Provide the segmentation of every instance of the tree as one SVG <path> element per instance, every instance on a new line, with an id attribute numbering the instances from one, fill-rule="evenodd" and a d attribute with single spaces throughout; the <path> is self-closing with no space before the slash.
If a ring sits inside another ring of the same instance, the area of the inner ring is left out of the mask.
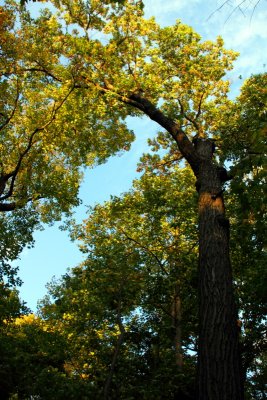
<path id="1" fill-rule="evenodd" d="M 42 302 L 40 312 L 48 332 L 60 336 L 61 346 L 65 350 L 62 374 L 66 375 L 64 387 L 71 399 L 72 393 L 97 398 L 121 399 L 137 397 L 141 399 L 184 398 L 195 399 L 194 386 L 195 358 L 188 350 L 196 350 L 197 325 L 195 316 L 196 302 L 196 268 L 197 236 L 193 174 L 188 169 L 169 163 L 175 156 L 168 153 L 160 156 L 161 151 L 153 155 L 144 155 L 141 166 L 146 173 L 135 183 L 131 191 L 91 210 L 88 218 L 82 226 L 74 226 L 73 239 L 79 239 L 86 258 L 84 262 L 64 276 L 59 282 L 52 282 L 49 286 L 49 295 Z M 254 222 L 263 221 L 264 213 L 261 201 L 239 208 L 236 196 L 240 194 L 238 186 L 243 183 L 244 178 L 233 186 L 227 197 L 227 203 L 231 210 L 232 220 L 232 253 L 234 268 L 234 278 L 238 294 L 240 317 L 243 322 L 242 352 L 244 368 L 249 372 L 246 395 L 248 399 L 261 399 L 264 392 L 264 293 L 263 276 L 265 256 L 263 246 L 261 225 L 255 226 Z M 225 140 L 223 153 L 232 159 L 234 155 L 239 166 L 239 175 L 251 168 L 258 179 L 252 179 L 255 185 L 252 197 L 246 191 L 246 186 L 242 189 L 243 196 L 251 201 L 263 196 L 261 165 L 264 160 L 260 152 L 253 156 L 259 143 L 264 137 L 264 110 L 260 107 L 263 94 L 264 78 L 258 75 L 247 82 L 238 101 L 228 105 L 225 121 L 231 121 L 232 132 L 224 132 L 231 137 L 241 135 L 238 140 L 244 139 L 243 147 L 229 148 Z M 61 398 L 61 384 L 56 370 L 50 370 L 49 380 L 54 382 L 53 397 Z M 40 380 L 37 373 L 34 391 L 28 389 L 28 395 L 41 394 L 49 398 L 51 391 L 42 392 L 46 375 Z M 253 131 L 259 138 L 255 141 L 251 132 L 244 137 L 243 127 L 248 117 Z M 247 225 L 243 213 L 253 213 L 254 217 L 250 218 L 251 230 Z M 150 142 L 156 152 L 159 148 L 162 138 Z M 251 254 L 257 263 L 256 270 L 251 268 Z M 243 123 L 233 123 L 236 118 L 244 119 Z M 249 152 L 249 162 L 243 154 Z M 257 245 L 251 241 L 253 235 Z M 239 157 L 243 162 L 241 168 Z M 55 353 L 53 346 L 50 352 Z M 259 147 L 262 151 L 263 142 Z M 245 178 L 246 185 L 250 182 Z M 224 129 L 222 122 L 220 129 Z"/>
<path id="2" fill-rule="evenodd" d="M 224 124 L 219 127 L 224 136 L 221 155 L 224 159 L 233 162 L 236 170 L 236 178 L 230 183 L 230 191 L 232 198 L 229 202 L 229 209 L 231 217 L 232 229 L 231 247 L 235 281 L 237 288 L 237 295 L 242 323 L 242 351 L 244 379 L 247 375 L 247 385 L 251 398 L 262 399 L 263 387 L 265 362 L 264 358 L 265 346 L 263 338 L 266 336 L 265 317 L 266 292 L 264 286 L 266 271 L 266 183 L 266 153 L 267 95 L 266 91 L 267 73 L 253 76 L 245 82 L 236 101 L 231 103 L 225 112 Z"/>
<path id="3" fill-rule="evenodd" d="M 75 379 L 70 379 L 64 368 L 64 364 L 67 357 L 64 345 L 65 344 L 58 332 L 55 333 L 50 327 L 49 331 L 44 321 L 32 314 L 28 314 L 7 323 L 1 333 L 1 362 L 2 366 L 0 379 L 1 379 L 2 399 L 18 398 L 25 399 L 36 396 L 47 399 L 55 399 L 55 392 L 58 399 L 65 399 L 68 392 L 68 398 L 72 399 L 83 398 L 82 387 L 82 383 L 80 383 L 78 388 Z"/>
<path id="4" fill-rule="evenodd" d="M 142 3 L 131 1 L 121 4 L 106 2 L 54 1 L 53 5 L 61 12 L 62 27 L 57 23 L 54 16 L 46 10 L 38 20 L 29 20 L 23 15 L 23 28 L 37 45 L 27 47 L 29 68 L 42 76 L 63 87 L 64 96 L 72 88 L 72 102 L 66 106 L 78 119 L 79 130 L 66 128 L 66 138 L 59 140 L 65 144 L 65 151 L 74 136 L 78 138 L 77 148 L 84 148 L 91 135 L 94 139 L 93 146 L 102 157 L 108 152 L 102 150 L 106 143 L 117 150 L 125 145 L 125 138 L 132 138 L 122 121 L 128 116 L 146 116 L 155 121 L 166 131 L 159 138 L 172 153 L 180 154 L 191 168 L 196 178 L 199 210 L 199 318 L 200 324 L 198 357 L 199 361 L 198 375 L 199 399 L 243 399 L 243 380 L 240 362 L 239 337 L 237 322 L 237 311 L 234 299 L 229 251 L 229 221 L 226 217 L 223 195 L 223 185 L 231 178 L 224 167 L 217 165 L 214 138 L 225 140 L 216 130 L 218 123 L 213 118 L 214 114 L 224 111 L 228 104 L 227 97 L 228 83 L 223 77 L 237 55 L 233 52 L 225 50 L 221 37 L 215 42 L 201 42 L 200 37 L 189 27 L 178 21 L 173 27 L 160 28 L 153 19 L 145 20 L 142 16 Z M 57 119 L 56 132 L 64 126 L 70 114 L 66 112 Z M 48 61 L 40 50 L 47 37 L 51 48 Z M 86 128 L 88 124 L 94 129 L 89 134 Z"/>
<path id="5" fill-rule="evenodd" d="M 15 319 L 25 314 L 29 311 L 25 306 L 20 300 L 18 296 L 18 292 L 14 289 L 12 290 L 2 283 L 0 285 L 1 302 L 0 300 L 0 336 L 1 340 L 0 349 L 1 362 L 0 383 L 0 394 L 2 399 L 9 399 L 9 395 L 12 389 L 12 384 L 13 374 L 10 374 L 11 370 L 11 366 L 12 362 L 10 358 L 12 346 L 12 341 L 8 334 L 7 325 L 12 324 Z M 14 352 L 11 356 L 14 357 Z"/>
<path id="6" fill-rule="evenodd" d="M 31 313 L 24 303 L 20 301 L 17 290 L 10 288 L 1 282 L 0 289 L 1 298 L 0 303 L 0 389 L 1 399 L 6 400 L 15 398 L 26 399 L 37 396 L 41 398 L 50 399 L 55 399 L 55 392 L 58 399 L 65 399 L 68 392 L 68 399 L 84 398 L 84 386 L 82 382 L 77 383 L 77 379 L 68 375 L 64 368 L 68 356 L 66 352 L 65 343 L 60 333 L 47 324 L 45 321 Z"/>
<path id="7" fill-rule="evenodd" d="M 181 398 L 192 399 L 195 395 L 194 389 L 195 357 L 196 324 L 196 271 L 197 239 L 193 177 L 188 168 L 180 169 L 176 166 L 171 170 L 145 174 L 140 180 L 135 182 L 133 190 L 102 205 L 97 205 L 91 212 L 85 224 L 74 229 L 72 238 L 81 240 L 81 247 L 86 257 L 84 262 L 64 276 L 60 282 L 53 282 L 49 287 L 49 296 L 43 302 L 40 308 L 40 315 L 52 326 L 57 326 L 61 333 L 66 339 L 66 346 L 69 350 L 71 362 L 68 368 L 92 385 L 88 389 L 88 396 L 101 399 L 135 398 L 145 399 Z M 177 195 L 181 200 L 177 205 Z"/>
<path id="8" fill-rule="evenodd" d="M 229 178 L 225 169 L 218 166 L 214 159 L 215 146 L 212 140 L 212 124 L 208 111 L 224 102 L 228 84 L 222 78 L 234 59 L 235 53 L 223 49 L 222 39 L 218 39 L 216 43 L 206 42 L 202 43 L 199 36 L 190 28 L 179 22 L 171 27 L 161 28 L 152 20 L 143 20 L 142 10 L 132 2 L 126 3 L 125 7 L 117 6 L 112 10 L 104 4 L 57 1 L 52 3 L 61 9 L 67 25 L 75 24 L 79 27 L 73 35 L 65 34 L 66 42 L 62 54 L 68 61 L 67 70 L 72 71 L 77 89 L 77 96 L 86 96 L 92 114 L 97 113 L 96 106 L 126 115 L 145 115 L 160 125 L 166 132 L 170 146 L 176 147 L 191 167 L 196 177 L 199 196 L 199 277 L 200 299 L 199 318 L 200 323 L 199 342 L 199 399 L 243 399 L 243 394 L 237 321 L 237 311 L 234 300 L 229 252 L 229 222 L 225 215 L 223 195 L 223 185 Z M 93 29 L 106 35 L 104 40 L 91 37 L 90 33 Z"/>
<path id="9" fill-rule="evenodd" d="M 45 300 L 40 310 L 43 317 L 53 326 L 58 323 L 67 340 L 76 370 L 80 370 L 94 387 L 90 393 L 95 398 L 101 398 L 105 387 L 105 398 L 124 398 L 134 396 L 147 399 L 168 398 L 194 398 L 194 357 L 187 352 L 191 350 L 197 335 L 195 316 L 196 300 L 194 249 L 197 250 L 196 222 L 193 177 L 189 170 L 173 163 L 174 159 L 180 158 L 171 153 L 162 154 L 163 137 L 150 141 L 156 153 L 144 155 L 140 168 L 146 169 L 144 175 L 135 182 L 131 191 L 91 210 L 87 219 L 82 226 L 73 228 L 73 239 L 82 241 L 81 249 L 87 257 L 81 266 L 75 268 L 60 281 L 50 286 L 50 298 Z M 266 123 L 265 110 L 265 76 L 254 76 L 246 82 L 237 101 L 228 103 L 224 117 L 218 122 L 226 140 L 220 144 L 221 156 L 235 162 L 234 168 L 238 168 L 240 179 L 233 182 L 226 199 L 232 218 L 232 254 L 234 269 L 234 278 L 239 305 L 239 328 L 242 333 L 242 352 L 244 375 L 248 374 L 246 395 L 248 399 L 261 399 L 264 392 L 264 353 L 265 321 L 264 306 L 266 302 L 264 286 L 264 267 L 266 263 L 266 252 L 264 248 L 265 189 L 264 158 L 264 147 Z M 244 126 L 250 126 L 250 131 L 244 133 Z M 236 147 L 233 146 L 232 137 L 236 139 Z M 250 266 L 253 259 L 255 266 Z"/>

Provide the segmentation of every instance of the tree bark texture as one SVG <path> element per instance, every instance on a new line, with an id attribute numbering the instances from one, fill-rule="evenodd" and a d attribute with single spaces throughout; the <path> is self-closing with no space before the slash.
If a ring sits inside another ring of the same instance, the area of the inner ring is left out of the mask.
<path id="1" fill-rule="evenodd" d="M 237 311 L 234 299 L 231 266 L 229 251 L 229 222 L 225 215 L 221 177 L 218 168 L 212 161 L 213 143 L 208 140 L 199 139 L 195 144 L 196 150 L 201 159 L 198 175 L 197 186 L 199 193 L 199 332 L 198 355 L 198 382 L 199 400 L 243 400 L 242 376 L 239 345 L 239 333 L 237 323 Z"/>

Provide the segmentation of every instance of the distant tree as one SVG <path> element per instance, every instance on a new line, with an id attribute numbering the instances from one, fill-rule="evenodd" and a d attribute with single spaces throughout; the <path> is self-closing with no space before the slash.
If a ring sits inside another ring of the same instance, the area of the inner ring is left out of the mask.
<path id="1" fill-rule="evenodd" d="M 64 276 L 60 282 L 52 283 L 49 287 L 49 296 L 42 302 L 39 312 L 48 324 L 57 328 L 64 335 L 71 360 L 68 364 L 68 370 L 74 374 L 78 372 L 91 387 L 87 389 L 93 398 L 111 399 L 136 397 L 154 400 L 166 398 L 173 399 L 180 396 L 187 399 L 193 399 L 195 395 L 196 345 L 197 328 L 196 321 L 196 283 L 197 233 L 194 208 L 194 193 L 193 176 L 188 168 L 179 170 L 176 165 L 171 173 L 162 171 L 157 174 L 146 173 L 140 181 L 136 181 L 132 191 L 92 209 L 84 226 L 76 227 L 72 238 L 79 239 L 86 258 L 83 263 Z M 177 195 L 181 201 L 177 205 Z"/>
<path id="2" fill-rule="evenodd" d="M 240 95 L 237 100 L 231 104 L 225 112 L 225 123 L 218 128 L 224 135 L 224 141 L 221 148 L 221 156 L 226 160 L 231 161 L 236 169 L 236 177 L 230 184 L 230 193 L 229 210 L 231 217 L 231 249 L 233 266 L 240 312 L 242 338 L 241 342 L 244 373 L 244 377 L 247 377 L 247 389 L 252 399 L 264 399 L 264 374 L 266 374 L 266 361 L 265 357 L 266 347 L 265 339 L 266 333 L 266 292 L 265 288 L 267 255 L 266 251 L 267 201 L 266 181 L 267 155 L 266 135 L 267 129 L 267 73 L 253 76 L 244 83 Z"/>

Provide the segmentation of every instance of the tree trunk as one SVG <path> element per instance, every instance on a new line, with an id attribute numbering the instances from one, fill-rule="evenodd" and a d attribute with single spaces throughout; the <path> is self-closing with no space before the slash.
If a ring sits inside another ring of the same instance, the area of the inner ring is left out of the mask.
<path id="1" fill-rule="evenodd" d="M 179 286 L 178 283 L 175 287 L 174 293 L 171 310 L 172 320 L 172 325 L 174 329 L 175 334 L 174 335 L 175 360 L 178 368 L 180 371 L 182 368 L 183 363 L 182 346 L 182 340 L 181 323 L 182 317 L 181 306 L 181 302 Z"/>
<path id="2" fill-rule="evenodd" d="M 222 180 L 219 168 L 212 162 L 213 150 L 213 144 L 210 140 L 198 139 L 195 144 L 195 148 L 201 159 L 197 182 L 197 186 L 199 193 L 199 332 L 198 355 L 198 380 L 199 400 L 240 400 L 244 399 L 242 384 L 242 376 L 239 345 L 239 335 L 237 323 L 237 311 L 234 299 L 231 266 L 229 252 L 229 221 L 225 216 L 225 212 L 222 191 Z"/>
<path id="3" fill-rule="evenodd" d="M 119 328 L 120 332 L 114 351 L 110 368 L 105 384 L 103 390 L 103 395 L 104 400 L 109 400 L 110 398 L 110 389 L 115 369 L 115 366 L 117 362 L 119 354 L 120 349 L 123 343 L 126 332 L 122 321 L 121 310 L 121 302 L 119 301 L 117 313 L 117 321 Z"/>

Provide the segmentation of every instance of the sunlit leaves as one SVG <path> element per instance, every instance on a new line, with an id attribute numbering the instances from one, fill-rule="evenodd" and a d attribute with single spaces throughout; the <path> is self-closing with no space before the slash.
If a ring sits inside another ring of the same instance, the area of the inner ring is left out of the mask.
<path id="1" fill-rule="evenodd" d="M 182 347 L 193 346 L 191 334 L 195 331 L 195 286 L 197 241 L 194 205 L 194 192 L 193 177 L 189 170 L 175 167 L 171 174 L 146 174 L 139 180 L 135 181 L 133 190 L 91 210 L 88 218 L 83 226 L 74 226 L 72 234 L 74 239 L 78 239 L 86 258 L 84 262 L 64 276 L 61 282 L 52 282 L 49 286 L 49 294 L 40 305 L 41 315 L 64 336 L 72 361 L 65 366 L 71 374 L 78 373 L 85 381 L 92 383 L 92 395 L 97 397 L 106 386 L 110 375 L 113 383 L 108 388 L 110 395 L 116 396 L 120 393 L 126 393 L 128 385 L 139 387 L 138 393 L 147 392 L 152 393 L 150 398 L 159 398 L 161 392 L 159 378 L 164 373 L 169 382 L 174 373 L 178 382 L 173 381 L 166 390 L 171 393 L 181 384 L 181 376 L 173 371 L 177 361 L 175 348 L 182 353 Z M 179 322 L 173 308 L 178 296 L 182 304 L 183 322 Z M 184 350 L 186 368 L 190 370 L 188 378 L 192 377 L 194 359 Z M 182 342 L 175 342 L 176 330 L 182 331 Z M 152 382 L 158 382 L 159 387 L 154 391 Z M 146 376 L 144 384 L 140 378 L 140 374 Z M 113 362 L 116 367 L 114 372 L 110 366 Z M 130 375 L 129 368 L 133 371 Z"/>

